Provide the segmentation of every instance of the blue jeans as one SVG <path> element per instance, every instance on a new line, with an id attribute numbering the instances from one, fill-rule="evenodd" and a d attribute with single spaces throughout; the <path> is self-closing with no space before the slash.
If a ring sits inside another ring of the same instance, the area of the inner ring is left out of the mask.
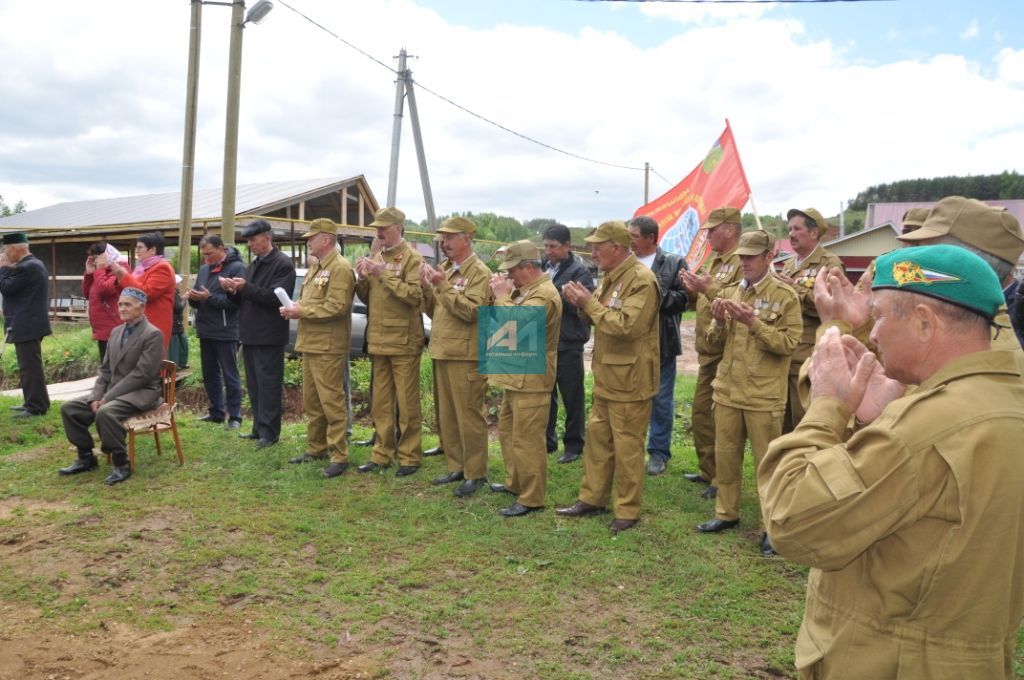
<path id="1" fill-rule="evenodd" d="M 236 361 L 238 343 L 234 341 L 200 340 L 201 360 L 204 386 L 210 403 L 209 414 L 216 420 L 228 419 L 241 421 L 241 405 L 242 395 L 240 375 Z"/>
<path id="2" fill-rule="evenodd" d="M 676 374 L 676 356 L 661 360 L 659 390 L 653 401 L 649 427 L 647 450 L 652 457 L 657 456 L 666 461 L 671 458 L 670 447 L 674 416 L 674 390 Z"/>

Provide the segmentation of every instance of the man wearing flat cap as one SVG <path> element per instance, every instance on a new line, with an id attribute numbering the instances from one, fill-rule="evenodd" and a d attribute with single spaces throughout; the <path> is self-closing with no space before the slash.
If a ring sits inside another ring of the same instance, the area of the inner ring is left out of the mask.
<path id="1" fill-rule="evenodd" d="M 346 433 L 348 419 L 344 383 L 344 375 L 351 335 L 351 309 L 355 285 L 353 268 L 338 250 L 337 225 L 327 217 L 312 220 L 303 238 L 307 240 L 308 253 L 317 259 L 316 264 L 308 270 L 300 292 L 300 299 L 289 307 L 280 307 L 280 314 L 287 319 L 299 319 L 295 351 L 302 353 L 303 409 L 309 420 L 305 453 L 288 461 L 295 464 L 329 458 L 329 463 L 322 473 L 326 479 L 342 475 L 349 466 Z"/>
<path id="2" fill-rule="evenodd" d="M 799 678 L 1014 678 L 1014 651 L 1024 607 L 1024 463 L 1019 450 L 1024 437 L 1024 377 L 1014 352 L 994 350 L 990 331 L 1003 300 L 1000 283 L 989 264 L 961 247 L 935 245 L 894 250 L 878 258 L 869 304 L 874 323 L 870 337 L 880 350 L 880 360 L 854 338 L 830 326 L 819 339 L 811 364 L 811 404 L 795 431 L 774 440 L 757 470 L 764 522 L 780 555 L 811 567 L 803 622 L 796 643 L 795 660 Z"/>
<path id="3" fill-rule="evenodd" d="M 503 517 L 521 516 L 543 508 L 546 494 L 547 466 L 545 443 L 549 404 L 556 377 L 560 325 L 562 317 L 562 303 L 559 293 L 543 270 L 538 247 L 526 239 L 509 245 L 498 267 L 504 274 L 493 274 L 489 284 L 496 307 L 540 307 L 544 309 L 545 359 L 542 373 L 527 372 L 525 364 L 522 373 L 494 374 L 489 375 L 491 383 L 505 390 L 498 425 L 502 456 L 505 463 L 505 483 L 490 485 L 491 491 L 508 493 L 516 498 L 515 502 L 499 511 Z"/>
<path id="4" fill-rule="evenodd" d="M 585 517 L 604 513 L 611 497 L 613 482 L 615 487 L 614 519 L 611 525 L 612 532 L 628 530 L 637 524 L 640 514 L 644 477 L 644 444 L 654 396 L 659 389 L 659 325 L 660 287 L 654 274 L 638 261 L 630 249 L 631 241 L 627 225 L 617 220 L 603 223 L 585 240 L 591 244 L 592 257 L 604 275 L 594 294 L 576 282 L 565 283 L 561 291 L 568 303 L 575 305 L 592 322 L 594 330 L 593 368 L 594 386 L 583 460 L 584 474 L 577 501 L 572 506 L 556 509 L 556 514 L 565 517 Z"/>
<path id="5" fill-rule="evenodd" d="M 711 211 L 703 227 L 713 253 L 697 273 L 680 270 L 680 280 L 692 299 L 696 299 L 695 347 L 698 357 L 697 383 L 692 403 L 691 430 L 699 468 L 698 472 L 684 474 L 684 479 L 707 486 L 701 495 L 708 500 L 715 497 L 718 488 L 714 486 L 715 472 L 715 430 L 713 412 L 713 383 L 722 354 L 722 346 L 709 340 L 708 331 L 714 322 L 711 313 L 711 304 L 728 287 L 738 282 L 742 275 L 740 258 L 735 251 L 740 237 L 742 217 L 739 208 L 724 206 Z"/>
<path id="6" fill-rule="evenodd" d="M 129 287 L 122 290 L 118 300 L 118 313 L 124 323 L 112 330 L 95 385 L 89 395 L 65 402 L 60 410 L 67 439 L 77 448 L 78 457 L 72 464 L 59 470 L 61 476 L 76 475 L 93 470 L 99 465 L 94 450 L 94 440 L 88 429 L 94 422 L 101 441 L 101 450 L 112 457 L 113 470 L 104 481 L 108 486 L 126 481 L 132 473 L 125 447 L 127 431 L 122 422 L 131 417 L 157 407 L 162 401 L 160 370 L 164 354 L 162 332 L 147 320 L 145 314 L 147 295 L 141 289 Z"/>
<path id="7" fill-rule="evenodd" d="M 472 241 L 477 226 L 467 218 L 454 215 L 443 222 L 436 237 L 447 259 L 438 269 L 423 262 L 419 272 L 425 308 L 432 321 L 430 355 L 435 362 L 439 416 L 447 473 L 432 480 L 435 485 L 462 482 L 453 493 L 460 498 L 471 495 L 486 483 L 488 434 L 484 410 L 486 378 L 478 372 L 478 308 L 488 301 L 490 270 L 474 254 Z"/>
<path id="8" fill-rule="evenodd" d="M 844 272 L 844 266 L 838 257 L 821 246 L 820 240 L 827 232 L 828 224 L 824 217 L 815 208 L 792 209 L 787 213 L 790 242 L 795 254 L 786 261 L 777 277 L 792 287 L 800 300 L 803 328 L 801 339 L 793 353 L 789 371 L 786 415 L 783 424 L 783 432 L 791 431 L 800 420 L 804 410 L 799 398 L 798 379 L 801 365 L 811 354 L 820 322 L 814 301 L 814 284 L 819 271 L 837 269 Z"/>
<path id="9" fill-rule="evenodd" d="M 271 446 L 280 439 L 284 369 L 284 350 L 289 338 L 289 323 L 279 312 L 281 304 L 274 291 L 280 287 L 290 296 L 294 288 L 296 273 L 291 259 L 274 246 L 271 224 L 265 220 L 256 220 L 245 227 L 241 234 L 246 240 L 253 258 L 243 277 L 221 278 L 220 284 L 234 303 L 238 305 L 238 323 L 247 390 L 254 421 L 251 432 L 238 435 L 243 439 L 255 441 L 257 449 Z"/>
<path id="10" fill-rule="evenodd" d="M 4 321 L 5 341 L 15 346 L 23 404 L 15 409 L 14 418 L 27 418 L 44 414 L 49 410 L 50 402 L 43 367 L 41 348 L 42 339 L 51 333 L 48 311 L 48 275 L 45 265 L 30 252 L 27 233 L 17 232 L 2 235 L 3 251 L 0 255 L 0 292 Z"/>
<path id="11" fill-rule="evenodd" d="M 760 461 L 772 439 L 780 435 L 785 408 L 790 357 L 801 336 L 800 303 L 793 289 L 771 274 L 774 240 L 766 231 L 756 230 L 742 233 L 735 253 L 740 257 L 743 278 L 712 302 L 711 311 L 714 321 L 708 332 L 709 340 L 723 347 L 723 354 L 713 385 L 717 491 L 715 517 L 697 526 L 701 533 L 716 533 L 738 526 L 745 443 L 749 439 L 755 463 Z M 768 535 L 762 535 L 760 549 L 763 556 L 774 555 Z"/>
<path id="12" fill-rule="evenodd" d="M 422 421 L 419 389 L 420 359 L 424 344 L 424 333 L 421 313 L 422 293 L 419 280 L 419 270 L 424 258 L 403 238 L 405 213 L 393 207 L 378 210 L 371 225 L 378 232 L 372 244 L 369 257 L 360 258 L 356 265 L 357 275 L 356 292 L 369 309 L 366 331 L 368 352 L 372 361 L 371 412 L 376 435 L 370 461 L 358 468 L 360 473 L 389 467 L 398 460 L 397 477 L 414 474 L 420 468 L 422 457 Z M 396 411 L 399 436 L 396 442 Z"/>

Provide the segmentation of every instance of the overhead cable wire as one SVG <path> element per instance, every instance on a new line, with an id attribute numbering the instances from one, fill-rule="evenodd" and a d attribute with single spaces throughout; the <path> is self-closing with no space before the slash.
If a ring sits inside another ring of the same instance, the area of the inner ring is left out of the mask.
<path id="1" fill-rule="evenodd" d="M 416 79 L 415 83 L 424 91 L 458 109 L 484 122 L 522 139 L 550 150 L 579 160 L 614 168 L 637 171 L 642 171 L 644 168 L 603 161 L 578 154 L 559 148 L 519 132 L 477 113 L 428 87 Z M 363 50 L 292 6 L 283 0 L 277 0 L 285 7 L 310 23 L 377 64 L 387 69 L 400 78 L 406 75 L 400 73 L 394 68 Z"/>
<path id="2" fill-rule="evenodd" d="M 670 186 L 674 186 L 674 184 L 668 180 L 652 167 L 650 167 L 650 171 L 665 182 Z"/>

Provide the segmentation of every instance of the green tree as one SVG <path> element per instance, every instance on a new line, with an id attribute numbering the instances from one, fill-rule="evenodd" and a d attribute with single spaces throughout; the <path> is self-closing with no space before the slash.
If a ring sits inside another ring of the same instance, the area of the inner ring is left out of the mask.
<path id="1" fill-rule="evenodd" d="M 4 201 L 2 195 L 0 195 L 0 217 L 6 217 L 11 215 L 25 212 L 27 208 L 26 204 L 20 200 L 12 207 L 8 206 Z"/>

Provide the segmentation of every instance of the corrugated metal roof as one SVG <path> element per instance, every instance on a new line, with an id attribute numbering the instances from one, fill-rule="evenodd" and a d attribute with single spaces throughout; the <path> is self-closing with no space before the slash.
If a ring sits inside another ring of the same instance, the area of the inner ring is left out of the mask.
<path id="1" fill-rule="evenodd" d="M 0 219 L 0 229 L 25 228 L 84 227 L 98 225 L 115 225 L 178 220 L 180 216 L 180 192 L 65 202 Z M 354 177 L 297 180 L 239 185 L 236 189 L 236 215 L 257 214 L 310 196 L 321 195 L 355 183 L 363 178 L 359 175 Z M 220 220 L 222 193 L 220 189 L 194 189 L 192 216 L 194 220 Z"/>
<path id="2" fill-rule="evenodd" d="M 931 209 L 936 201 L 927 201 L 925 202 L 906 202 L 872 203 L 868 204 L 865 227 L 869 228 L 882 225 L 886 223 L 902 226 L 902 219 L 905 212 L 912 208 L 926 208 Z M 986 200 L 987 205 L 1004 207 L 1020 221 L 1024 223 L 1024 200 L 1016 199 Z"/>

